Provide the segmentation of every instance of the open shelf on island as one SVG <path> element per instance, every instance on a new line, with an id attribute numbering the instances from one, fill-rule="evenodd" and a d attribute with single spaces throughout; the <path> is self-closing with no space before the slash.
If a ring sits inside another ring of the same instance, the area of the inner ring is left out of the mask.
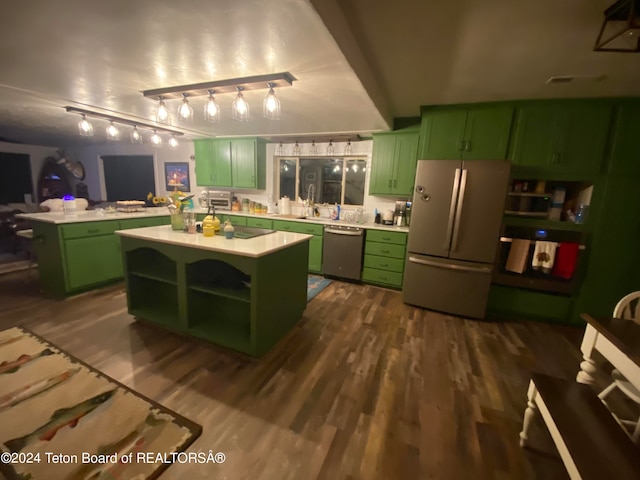
<path id="1" fill-rule="evenodd" d="M 188 292 L 188 331 L 194 335 L 204 338 L 226 347 L 245 352 L 250 352 L 251 336 L 251 304 L 248 302 L 200 291 L 190 288 Z"/>
<path id="2" fill-rule="evenodd" d="M 127 253 L 127 271 L 129 275 L 166 283 L 173 285 L 177 285 L 176 263 L 163 254 L 152 248 L 140 248 Z"/>
<path id="3" fill-rule="evenodd" d="M 145 277 L 129 275 L 128 283 L 129 293 L 129 313 L 134 316 L 161 324 L 175 327 L 179 327 L 178 297 L 177 286 Z"/>
<path id="4" fill-rule="evenodd" d="M 251 290 L 247 287 L 239 289 L 219 287 L 215 285 L 203 284 L 189 284 L 189 289 L 199 292 L 223 297 L 243 302 L 250 302 Z"/>

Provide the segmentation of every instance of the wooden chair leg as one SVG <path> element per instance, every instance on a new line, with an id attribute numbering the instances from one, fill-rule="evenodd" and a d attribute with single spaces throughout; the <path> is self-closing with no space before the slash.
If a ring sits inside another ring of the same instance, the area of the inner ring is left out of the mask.
<path id="1" fill-rule="evenodd" d="M 605 400 L 604 400 L 606 396 L 610 393 L 616 388 L 616 384 L 615 383 L 611 383 L 608 387 L 598 394 L 598 397 L 606 404 Z"/>
<path id="2" fill-rule="evenodd" d="M 532 420 L 534 416 L 537 409 L 535 402 L 535 398 L 537 394 L 537 390 L 532 380 L 529 386 L 527 397 L 528 397 L 527 406 L 524 413 L 523 428 L 519 435 L 520 437 L 520 446 L 524 447 L 528 438 L 528 431 Z"/>
<path id="3" fill-rule="evenodd" d="M 635 429 L 633 433 L 631 438 L 636 445 L 640 445 L 640 418 L 638 418 L 638 420 L 636 424 Z"/>

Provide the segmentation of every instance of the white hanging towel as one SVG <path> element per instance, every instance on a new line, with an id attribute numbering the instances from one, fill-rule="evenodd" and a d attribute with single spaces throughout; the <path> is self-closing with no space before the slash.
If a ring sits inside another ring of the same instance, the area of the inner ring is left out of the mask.
<path id="1" fill-rule="evenodd" d="M 532 263 L 532 268 L 535 270 L 541 270 L 545 273 L 550 273 L 554 263 L 556 250 L 558 245 L 556 242 L 540 241 L 536 241 Z"/>

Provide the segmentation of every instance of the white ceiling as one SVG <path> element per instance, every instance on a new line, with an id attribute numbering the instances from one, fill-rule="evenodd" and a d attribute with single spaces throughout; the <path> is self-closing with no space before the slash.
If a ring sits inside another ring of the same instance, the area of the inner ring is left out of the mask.
<path id="1" fill-rule="evenodd" d="M 77 136 L 78 115 L 66 113 L 63 107 L 69 105 L 152 122 L 155 102 L 142 96 L 141 90 L 287 71 L 297 79 L 292 86 L 277 91 L 284 108 L 280 122 L 261 119 L 261 102 L 267 90 L 245 92 L 252 109 L 252 119 L 245 124 L 230 119 L 231 94 L 217 96 L 225 117 L 215 126 L 202 120 L 204 97 L 191 99 L 196 117 L 192 125 L 173 124 L 190 138 L 235 135 L 300 135 L 345 132 L 367 133 L 391 128 L 393 116 L 418 116 L 420 105 L 531 98 L 640 95 L 640 54 L 592 53 L 592 48 L 605 9 L 614 0 L 542 0 L 525 2 L 509 0 L 233 0 L 151 0 L 92 2 L 84 0 L 35 0 L 14 3 L 0 17 L 0 139 L 40 145 L 68 146 L 105 142 L 104 121 L 93 120 L 96 136 L 88 139 Z M 548 76 L 565 75 L 607 75 L 604 80 L 545 86 Z M 168 106 L 174 110 L 180 101 L 172 100 Z"/>

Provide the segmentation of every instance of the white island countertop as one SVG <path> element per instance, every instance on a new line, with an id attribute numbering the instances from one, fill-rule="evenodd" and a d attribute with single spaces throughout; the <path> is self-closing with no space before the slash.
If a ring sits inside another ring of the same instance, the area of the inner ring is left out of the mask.
<path id="1" fill-rule="evenodd" d="M 68 216 L 62 212 L 49 212 L 16 214 L 17 217 L 35 221 L 57 224 L 63 224 L 98 221 L 117 220 L 168 216 L 170 211 L 165 207 L 149 207 L 145 211 L 128 213 L 117 212 L 113 213 L 107 213 L 96 210 L 84 210 Z M 304 223 L 310 223 L 328 225 L 344 225 L 369 229 L 403 232 L 408 233 L 410 227 L 376 224 L 370 221 L 363 224 L 331 220 L 325 217 L 299 218 L 293 218 L 276 214 L 252 214 L 247 212 L 235 211 L 216 210 L 216 216 L 227 215 L 260 218 L 272 220 L 283 220 Z M 198 208 L 193 211 L 198 214 L 207 213 L 207 209 Z"/>
<path id="2" fill-rule="evenodd" d="M 312 235 L 278 231 L 246 239 L 237 238 L 227 239 L 222 235 L 216 235 L 212 237 L 205 237 L 202 233 L 190 234 L 180 231 L 173 231 L 169 225 L 163 226 L 119 230 L 114 232 L 120 236 L 175 245 L 183 247 L 207 250 L 214 252 L 257 258 L 288 247 L 311 239 Z"/>
<path id="3" fill-rule="evenodd" d="M 161 217 L 170 215 L 169 210 L 165 207 L 151 207 L 139 212 L 133 212 L 129 213 L 119 212 L 107 213 L 103 210 L 82 210 L 72 214 L 66 214 L 63 212 L 51 212 L 29 213 L 17 214 L 16 217 L 27 219 L 33 221 L 39 221 L 48 223 L 61 224 L 114 220 L 120 220 L 138 218 Z"/>

